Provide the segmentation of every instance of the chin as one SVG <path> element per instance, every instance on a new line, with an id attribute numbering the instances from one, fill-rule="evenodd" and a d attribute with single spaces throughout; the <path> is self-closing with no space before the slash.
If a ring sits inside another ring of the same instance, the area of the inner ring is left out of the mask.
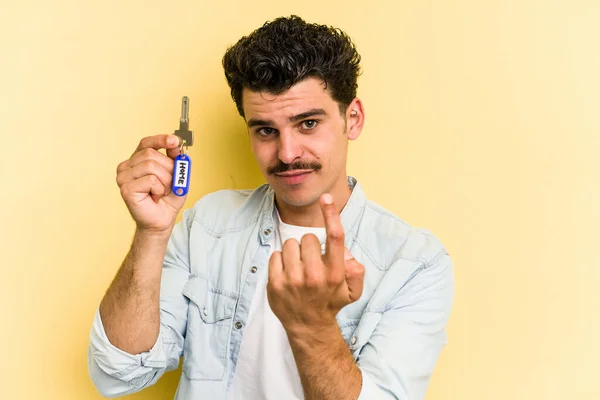
<path id="1" fill-rule="evenodd" d="M 272 186 L 278 199 L 291 206 L 296 207 L 304 207 L 312 204 L 319 201 L 320 195 L 317 193 L 312 192 L 305 189 L 291 190 L 286 190 L 281 188 L 277 188 Z"/>
<path id="2" fill-rule="evenodd" d="M 287 204 L 294 207 L 299 207 L 297 208 L 308 206 L 314 203 L 314 200 L 312 199 L 297 198 L 295 197 L 289 198 L 281 196 L 277 197 Z"/>

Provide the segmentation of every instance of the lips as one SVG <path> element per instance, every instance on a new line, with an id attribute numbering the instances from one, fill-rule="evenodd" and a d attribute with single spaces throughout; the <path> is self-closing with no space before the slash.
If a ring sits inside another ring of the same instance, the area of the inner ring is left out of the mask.
<path id="1" fill-rule="evenodd" d="M 296 170 L 292 171 L 288 171 L 276 174 L 275 175 L 279 180 L 286 184 L 291 185 L 296 185 L 301 183 L 305 181 L 309 177 L 313 170 Z"/>
<path id="2" fill-rule="evenodd" d="M 294 170 L 292 171 L 288 171 L 280 173 L 278 173 L 275 175 L 282 176 L 294 176 L 312 172 L 314 170 Z"/>

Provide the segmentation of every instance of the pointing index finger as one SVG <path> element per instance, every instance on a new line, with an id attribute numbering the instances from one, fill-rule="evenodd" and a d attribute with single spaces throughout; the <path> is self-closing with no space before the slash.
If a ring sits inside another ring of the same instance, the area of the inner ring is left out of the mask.
<path id="1" fill-rule="evenodd" d="M 321 207 L 324 217 L 327 236 L 326 245 L 325 258 L 329 266 L 342 274 L 344 273 L 345 235 L 343 227 L 341 222 L 340 215 L 333 201 L 333 197 L 328 193 L 321 196 Z"/>

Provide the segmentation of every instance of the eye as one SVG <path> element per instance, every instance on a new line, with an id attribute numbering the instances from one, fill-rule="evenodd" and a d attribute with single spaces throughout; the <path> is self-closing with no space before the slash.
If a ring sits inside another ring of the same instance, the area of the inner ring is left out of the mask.
<path id="1" fill-rule="evenodd" d="M 276 133 L 277 131 L 273 128 L 269 127 L 265 127 L 257 130 L 257 133 L 262 136 L 270 136 Z"/>
<path id="2" fill-rule="evenodd" d="M 311 130 L 315 128 L 317 126 L 318 122 L 317 120 L 306 120 L 302 122 L 302 126 L 304 129 Z"/>

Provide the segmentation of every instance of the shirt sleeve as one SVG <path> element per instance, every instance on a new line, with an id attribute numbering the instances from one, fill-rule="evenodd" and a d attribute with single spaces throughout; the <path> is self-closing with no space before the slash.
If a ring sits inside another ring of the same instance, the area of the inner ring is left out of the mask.
<path id="1" fill-rule="evenodd" d="M 425 393 L 441 350 L 447 342 L 445 327 L 449 318 L 454 296 L 454 281 L 451 258 L 445 252 L 432 264 L 419 269 L 402 288 L 394 299 L 381 314 L 381 318 L 369 340 L 360 350 L 356 363 L 362 372 L 362 388 L 358 400 L 423 400 Z"/>
<path id="2" fill-rule="evenodd" d="M 137 354 L 130 354 L 112 345 L 106 335 L 100 314 L 97 309 L 90 335 L 90 343 L 88 353 L 88 367 L 93 383 L 101 394 L 106 397 L 117 397 L 137 392 L 156 383 L 164 373 L 177 368 L 183 352 L 183 345 L 187 321 L 188 301 L 182 293 L 183 288 L 189 277 L 189 231 L 190 211 L 186 210 L 183 219 L 174 228 L 167 247 L 161 275 L 160 300 L 160 331 L 156 342 L 149 351 Z"/>

